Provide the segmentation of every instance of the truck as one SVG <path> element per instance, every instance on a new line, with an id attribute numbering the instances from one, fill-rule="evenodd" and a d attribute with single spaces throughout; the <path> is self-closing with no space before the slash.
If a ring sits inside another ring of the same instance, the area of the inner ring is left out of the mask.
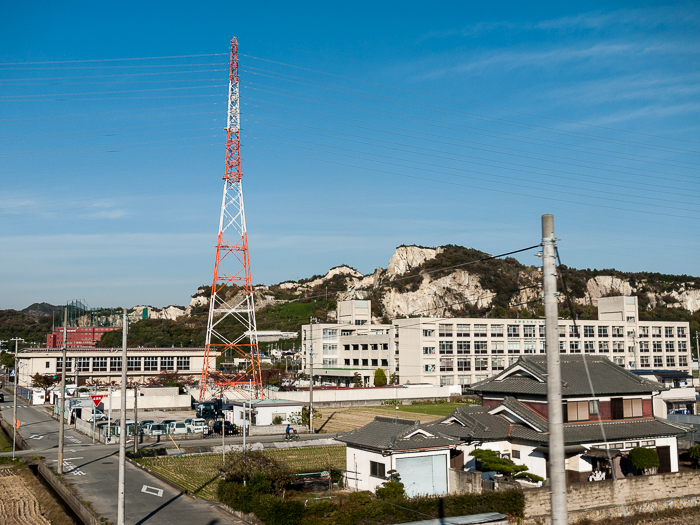
<path id="1" fill-rule="evenodd" d="M 231 404 L 224 403 L 223 398 L 218 398 L 199 403 L 195 405 L 196 417 L 205 419 L 209 428 L 211 428 L 217 419 L 223 418 L 224 414 L 223 410 L 228 410 L 232 408 Z"/>

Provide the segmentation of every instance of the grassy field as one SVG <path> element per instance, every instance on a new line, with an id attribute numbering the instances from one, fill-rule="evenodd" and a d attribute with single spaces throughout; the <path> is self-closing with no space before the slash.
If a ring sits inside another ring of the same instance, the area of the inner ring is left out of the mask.
<path id="1" fill-rule="evenodd" d="M 4 433 L 0 431 L 0 452 L 8 452 L 12 451 L 12 441 L 7 439 L 4 434 Z"/>
<path id="2" fill-rule="evenodd" d="M 382 406 L 343 408 L 336 409 L 326 408 L 320 410 L 322 417 L 315 420 L 315 427 L 318 432 L 334 434 L 351 430 L 361 427 L 370 422 L 377 416 L 394 417 L 396 411 L 394 406 L 388 405 L 380 405 Z M 422 405 L 399 405 L 399 418 L 419 420 L 423 423 L 429 422 L 451 414 L 456 407 L 466 405 L 451 403 L 439 403 Z"/>
<path id="3" fill-rule="evenodd" d="M 221 454 L 207 454 L 194 456 L 176 457 L 143 458 L 136 460 L 142 465 L 200 497 L 212 500 L 216 500 L 216 493 L 222 459 Z M 327 447 L 305 447 L 289 449 L 281 449 L 265 450 L 264 453 L 272 456 L 284 463 L 292 472 L 297 473 L 317 472 L 327 470 L 329 455 L 332 468 L 346 469 L 346 457 L 345 446 L 329 446 Z"/>

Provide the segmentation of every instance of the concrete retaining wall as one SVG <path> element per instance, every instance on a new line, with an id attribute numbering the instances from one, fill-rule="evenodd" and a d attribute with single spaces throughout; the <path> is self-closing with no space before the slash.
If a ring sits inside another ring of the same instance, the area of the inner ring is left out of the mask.
<path id="1" fill-rule="evenodd" d="M 63 483 L 59 477 L 55 474 L 43 463 L 38 463 L 38 471 L 41 476 L 74 512 L 77 515 L 84 525 L 102 525 L 102 523 L 97 515 L 90 509 L 83 505 L 78 497 L 67 487 Z"/>
<path id="2" fill-rule="evenodd" d="M 578 483 L 567 485 L 567 503 L 570 523 L 575 523 L 585 519 L 595 521 L 669 509 L 691 507 L 700 505 L 700 475 L 696 472 L 687 471 L 649 476 L 641 476 L 596 482 Z M 550 487 L 542 488 L 524 490 L 525 498 L 525 525 L 550 525 Z"/>
<path id="3" fill-rule="evenodd" d="M 22 437 L 19 430 L 16 432 L 15 445 L 16 450 L 26 450 L 32 448 Z M 11 444 L 12 443 L 13 435 L 13 428 L 11 424 L 4 420 L 0 415 L 0 425 L 8 437 Z"/>
<path id="4" fill-rule="evenodd" d="M 372 388 L 347 388 L 320 390 L 314 390 L 314 406 L 321 408 L 339 408 L 357 406 L 373 406 L 380 405 L 383 401 L 397 399 L 406 403 L 413 401 L 436 401 L 442 399 L 448 400 L 453 395 L 461 395 L 461 390 L 456 392 L 455 387 L 427 385 L 427 386 Z M 306 405 L 309 401 L 309 391 L 280 391 L 266 390 L 266 397 L 270 399 L 281 399 Z"/>

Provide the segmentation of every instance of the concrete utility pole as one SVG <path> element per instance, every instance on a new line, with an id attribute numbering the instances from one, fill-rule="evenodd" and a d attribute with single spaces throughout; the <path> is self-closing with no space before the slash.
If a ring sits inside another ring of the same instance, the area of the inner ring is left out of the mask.
<path id="1" fill-rule="evenodd" d="M 15 445 L 16 441 L 17 419 L 17 386 L 19 373 L 17 363 L 17 359 L 18 345 L 19 341 L 24 341 L 24 339 L 18 338 L 12 338 L 11 341 L 15 341 L 16 345 L 15 351 L 14 366 L 14 393 L 13 400 L 14 398 L 13 419 L 13 454 L 12 458 L 15 459 Z"/>
<path id="2" fill-rule="evenodd" d="M 309 389 L 310 394 L 309 413 L 309 425 L 310 433 L 314 434 L 313 415 L 313 354 L 313 341 L 314 335 L 313 330 L 313 326 L 315 318 L 311 317 L 310 320 L 310 331 L 309 354 L 309 361 L 310 369 L 309 380 L 310 384 Z"/>
<path id="3" fill-rule="evenodd" d="M 138 384 L 134 380 L 134 390 L 135 394 L 134 403 L 134 453 L 138 453 L 138 411 L 137 413 L 138 407 Z M 123 368 L 126 369 L 126 366 Z"/>
<path id="4" fill-rule="evenodd" d="M 549 449 L 551 489 L 551 515 L 552 525 L 567 525 L 568 521 L 565 464 L 563 424 L 563 411 L 561 387 L 560 353 L 558 331 L 558 302 L 554 226 L 553 214 L 544 214 L 542 219 L 543 273 L 543 285 L 546 335 L 548 402 Z"/>
<path id="5" fill-rule="evenodd" d="M 62 355 L 61 389 L 60 410 L 59 442 L 58 465 L 57 470 L 59 475 L 63 473 L 64 447 L 65 406 L 66 388 L 67 345 L 67 330 L 68 308 L 64 307 L 64 313 Z"/>
<path id="6" fill-rule="evenodd" d="M 127 427 L 126 422 L 126 408 L 127 364 L 127 341 L 128 321 L 126 307 L 123 310 L 123 329 L 122 352 L 121 402 L 120 441 L 118 491 L 118 510 L 117 525 L 125 525 L 125 469 L 126 447 L 126 431 Z"/>

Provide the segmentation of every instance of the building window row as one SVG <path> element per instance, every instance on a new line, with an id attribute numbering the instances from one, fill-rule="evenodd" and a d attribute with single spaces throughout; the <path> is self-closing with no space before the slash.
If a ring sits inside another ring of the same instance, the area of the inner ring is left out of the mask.
<path id="1" fill-rule="evenodd" d="M 366 351 L 369 350 L 377 351 L 375 350 L 388 350 L 388 343 L 377 343 L 373 344 L 369 343 L 365 344 L 361 344 L 344 344 L 342 348 L 346 351 L 355 350 L 353 351 L 362 350 Z M 323 348 L 325 349 L 326 344 Z"/>
<path id="2" fill-rule="evenodd" d="M 148 357 L 127 357 L 127 371 L 142 371 L 142 358 L 143 360 L 143 371 L 190 371 L 190 357 L 180 356 L 176 358 L 168 356 L 158 357 L 150 356 Z M 122 357 L 116 357 L 75 357 L 75 371 L 80 372 L 122 372 Z M 66 361 L 66 373 L 72 372 L 73 358 L 68 357 Z M 63 357 L 57 358 L 57 372 L 61 372 L 63 367 Z"/>

